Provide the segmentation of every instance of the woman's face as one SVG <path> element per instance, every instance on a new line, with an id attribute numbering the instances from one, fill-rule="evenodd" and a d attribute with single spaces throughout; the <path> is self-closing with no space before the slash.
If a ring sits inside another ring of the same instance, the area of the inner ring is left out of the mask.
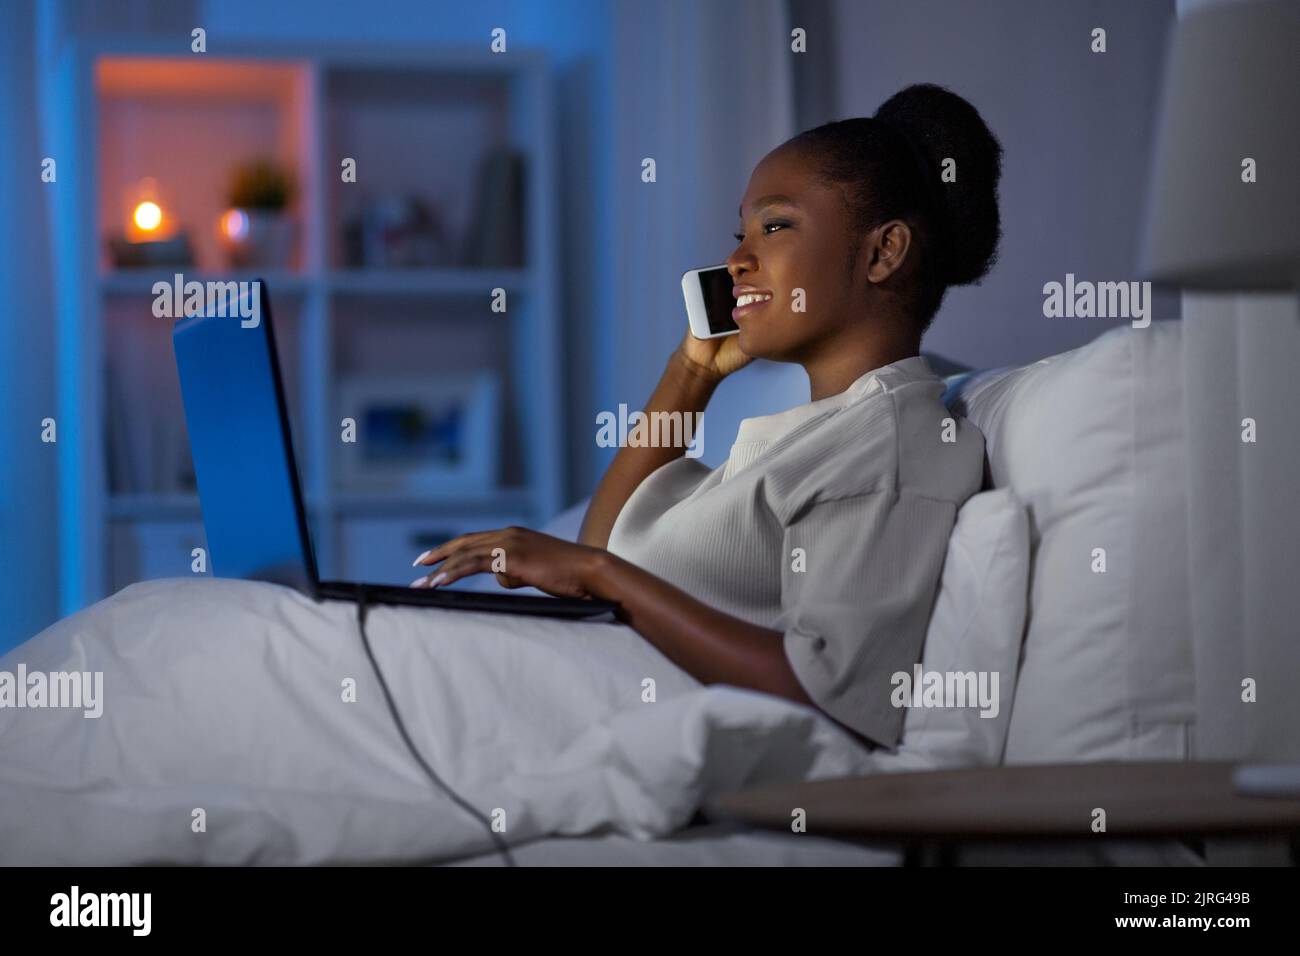
<path id="1" fill-rule="evenodd" d="M 737 300 L 750 291 L 772 298 L 739 308 L 734 314 L 740 330 L 738 345 L 747 355 L 782 361 L 805 362 L 826 348 L 852 320 L 862 321 L 863 296 L 855 291 L 855 270 L 849 256 L 855 242 L 843 193 L 817 178 L 809 164 L 794 150 L 783 146 L 768 154 L 754 170 L 741 203 L 739 244 L 727 260 Z"/>

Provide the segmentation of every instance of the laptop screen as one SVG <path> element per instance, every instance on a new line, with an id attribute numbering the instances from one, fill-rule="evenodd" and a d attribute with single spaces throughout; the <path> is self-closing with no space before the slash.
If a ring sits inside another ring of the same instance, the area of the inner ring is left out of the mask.
<path id="1" fill-rule="evenodd" d="M 264 281 L 241 284 L 248 294 L 260 296 L 260 318 L 255 326 L 239 315 L 253 310 L 246 309 L 182 318 L 174 326 L 173 341 L 212 571 L 217 577 L 267 579 L 314 593 L 317 576 L 304 516 L 279 367 L 276 359 L 269 298 Z"/>

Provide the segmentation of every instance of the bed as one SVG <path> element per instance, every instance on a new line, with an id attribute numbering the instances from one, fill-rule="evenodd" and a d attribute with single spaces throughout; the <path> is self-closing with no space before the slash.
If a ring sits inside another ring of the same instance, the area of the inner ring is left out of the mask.
<path id="1" fill-rule="evenodd" d="M 699 824 L 654 841 L 638 841 L 619 834 L 538 840 L 515 848 L 512 852 L 516 866 L 591 866 L 614 867 L 648 866 L 839 867 L 901 866 L 902 854 L 893 846 L 867 846 L 808 835 L 786 835 L 757 831 L 747 831 L 723 824 Z M 498 867 L 507 865 L 499 854 L 491 853 L 446 861 L 443 866 Z"/>
<path id="2" fill-rule="evenodd" d="M 699 820 L 708 796 L 765 784 L 907 770 L 1069 760 L 1193 758 L 1192 656 L 1186 640 L 1187 582 L 1163 558 L 1178 551 L 1183 470 L 1177 322 L 1141 331 L 1119 327 L 1084 347 L 1026 367 L 952 376 L 946 402 L 985 431 L 989 468 L 984 490 L 959 511 L 923 655 L 924 670 L 993 670 L 1002 676 L 1003 703 L 991 720 L 969 711 L 909 711 L 898 750 L 868 750 L 810 708 L 736 687 L 703 687 L 627 628 L 608 622 L 576 623 L 413 608 L 373 608 L 367 626 L 376 655 L 418 750 L 478 815 L 469 814 L 427 779 L 397 733 L 357 636 L 354 608 L 260 582 L 189 579 L 139 583 L 54 625 L 0 660 L 0 672 L 103 673 L 103 710 L 94 717 L 72 708 L 0 709 L 0 864 L 501 864 L 495 842 L 505 839 L 522 865 L 899 865 L 899 849 L 837 842 L 802 833 L 759 833 Z M 1185 847 L 1164 845 L 1104 859 L 1086 854 L 1076 862 L 1196 863 Z M 1099 544 L 1117 575 L 1089 571 Z M 1048 863 L 1053 852 L 1029 848 L 1018 860 Z M 1164 411 L 1135 417 L 1136 406 Z"/>

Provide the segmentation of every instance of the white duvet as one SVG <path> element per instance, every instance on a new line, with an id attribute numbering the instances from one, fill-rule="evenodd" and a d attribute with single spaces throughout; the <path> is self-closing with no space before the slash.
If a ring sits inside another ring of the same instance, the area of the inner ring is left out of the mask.
<path id="1" fill-rule="evenodd" d="M 85 718 L 81 709 L 0 708 L 0 864 L 298 864 L 437 861 L 493 849 L 487 829 L 435 788 L 403 745 L 363 651 L 352 604 L 315 602 L 283 587 L 250 582 L 181 579 L 140 583 L 48 629 L 0 660 L 0 672 L 103 672 L 102 717 Z M 705 688 L 625 626 L 426 609 L 375 607 L 366 622 L 372 646 L 415 744 L 437 773 L 484 815 L 493 815 L 511 845 L 546 836 L 616 831 L 647 840 L 684 827 L 710 794 L 766 783 L 869 772 L 873 756 L 815 711 L 765 695 L 728 687 Z M 655 702 L 643 701 L 647 679 L 654 682 Z"/>

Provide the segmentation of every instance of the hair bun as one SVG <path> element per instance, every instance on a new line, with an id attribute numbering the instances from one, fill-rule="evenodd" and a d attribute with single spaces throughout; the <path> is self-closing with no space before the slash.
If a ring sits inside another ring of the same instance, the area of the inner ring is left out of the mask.
<path id="1" fill-rule="evenodd" d="M 981 280 L 996 260 L 997 248 L 1001 233 L 997 194 L 1001 168 L 1001 146 L 977 111 L 965 98 L 932 83 L 905 87 L 882 104 L 873 117 L 899 129 L 922 154 L 938 188 L 930 190 L 936 201 L 943 263 L 941 271 L 946 285 L 965 285 Z M 952 182 L 941 181 L 942 163 L 950 157 L 956 163 L 956 179 Z"/>

